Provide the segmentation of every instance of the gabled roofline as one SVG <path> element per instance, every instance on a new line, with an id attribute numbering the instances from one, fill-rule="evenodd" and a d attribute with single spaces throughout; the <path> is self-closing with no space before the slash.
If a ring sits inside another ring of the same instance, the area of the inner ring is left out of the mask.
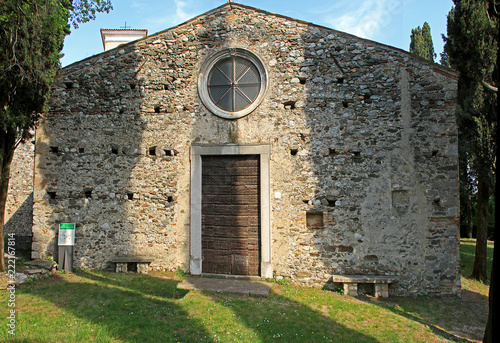
<path id="1" fill-rule="evenodd" d="M 265 15 L 272 16 L 310 26 L 313 26 L 322 29 L 331 31 L 337 34 L 342 35 L 367 43 L 376 45 L 388 49 L 394 50 L 407 55 L 429 65 L 436 72 L 447 77 L 454 79 L 458 79 L 458 72 L 452 69 L 430 61 L 402 49 L 364 38 L 328 27 L 283 15 L 270 12 L 250 6 L 232 2 L 229 2 L 222 5 L 188 20 L 175 26 L 166 29 L 145 37 L 119 46 L 104 52 L 94 55 L 73 63 L 61 69 L 63 70 L 96 57 L 112 53 L 117 49 L 121 49 L 138 43 L 147 39 L 153 38 L 164 33 L 178 28 L 196 21 L 200 18 L 221 10 L 225 8 L 231 9 L 236 8 L 241 8 L 261 13 Z"/>

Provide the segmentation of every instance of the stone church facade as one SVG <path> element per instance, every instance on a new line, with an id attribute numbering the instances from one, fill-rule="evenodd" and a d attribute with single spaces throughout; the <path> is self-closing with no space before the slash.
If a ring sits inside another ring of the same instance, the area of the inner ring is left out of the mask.
<path id="1" fill-rule="evenodd" d="M 44 115 L 36 132 L 32 259 L 57 255 L 57 229 L 59 223 L 76 223 L 74 268 L 106 269 L 115 256 L 151 256 L 151 269 L 184 270 L 196 275 L 206 273 L 286 277 L 299 284 L 323 287 L 334 274 L 370 274 L 398 276 L 399 282 L 391 286 L 392 294 L 456 294 L 460 288 L 457 130 L 454 116 L 457 81 L 456 73 L 435 64 L 430 64 L 404 51 L 334 30 L 230 2 L 178 26 L 64 67 L 54 85 L 50 111 Z"/>

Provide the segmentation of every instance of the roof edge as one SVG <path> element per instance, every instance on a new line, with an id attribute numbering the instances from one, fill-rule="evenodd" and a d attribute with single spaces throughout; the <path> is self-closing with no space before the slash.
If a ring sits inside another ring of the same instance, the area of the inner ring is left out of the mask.
<path id="1" fill-rule="evenodd" d="M 175 29 L 195 21 L 204 16 L 206 16 L 221 10 L 226 7 L 230 9 L 237 8 L 241 8 L 284 19 L 330 31 L 364 42 L 372 44 L 388 49 L 392 49 L 409 56 L 429 65 L 432 69 L 440 74 L 453 79 L 458 79 L 458 72 L 450 68 L 441 65 L 435 62 L 432 62 L 421 57 L 413 54 L 406 50 L 368 39 L 359 37 L 349 33 L 337 30 L 332 28 L 279 14 L 274 13 L 247 5 L 232 2 L 228 2 L 224 4 L 201 14 L 179 24 L 152 34 L 143 38 L 127 43 L 126 43 L 114 48 L 88 57 L 61 68 L 63 70 L 96 57 L 111 53 L 116 49 L 122 49 L 126 47 Z"/>

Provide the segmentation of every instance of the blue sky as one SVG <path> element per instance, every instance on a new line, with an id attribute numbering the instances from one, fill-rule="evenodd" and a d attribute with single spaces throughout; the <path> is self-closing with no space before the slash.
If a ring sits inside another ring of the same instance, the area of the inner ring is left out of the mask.
<path id="1" fill-rule="evenodd" d="M 235 2 L 335 29 L 405 50 L 409 49 L 411 29 L 422 25 L 426 20 L 430 26 L 438 63 L 443 44 L 440 33 L 446 33 L 446 16 L 453 5 L 452 0 L 305 0 L 288 0 L 284 1 L 262 0 L 235 0 Z M 110 29 L 121 28 L 126 24 L 134 29 L 147 29 L 150 35 L 174 26 L 228 2 L 224 0 L 113 0 L 114 10 L 107 14 L 98 14 L 96 21 L 80 25 L 78 29 L 72 29 L 72 33 L 65 40 L 63 52 L 65 56 L 61 59 L 62 67 L 96 54 L 103 52 L 100 30 L 102 28 Z"/>

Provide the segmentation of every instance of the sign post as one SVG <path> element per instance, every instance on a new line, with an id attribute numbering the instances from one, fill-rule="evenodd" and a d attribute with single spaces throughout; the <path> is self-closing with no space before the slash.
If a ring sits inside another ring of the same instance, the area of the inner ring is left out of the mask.
<path id="1" fill-rule="evenodd" d="M 75 239 L 75 223 L 63 223 L 59 225 L 58 248 L 58 260 L 59 270 L 73 271 L 73 250 Z"/>

